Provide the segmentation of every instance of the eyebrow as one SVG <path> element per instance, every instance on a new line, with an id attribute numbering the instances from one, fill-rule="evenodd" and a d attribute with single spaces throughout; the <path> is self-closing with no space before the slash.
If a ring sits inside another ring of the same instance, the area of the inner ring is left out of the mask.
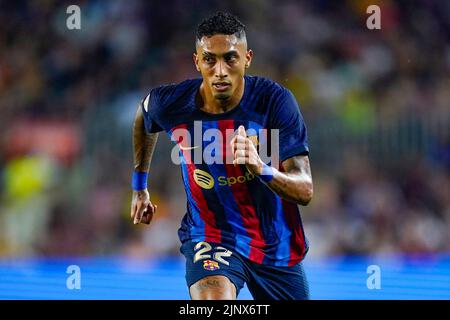
<path id="1" fill-rule="evenodd" d="M 226 56 L 239 55 L 238 51 L 234 50 L 230 50 L 232 51 L 229 51 L 223 54 L 223 56 L 228 57 Z M 207 56 L 216 57 L 217 55 L 211 52 L 205 51 L 204 51 L 202 55 L 205 56 Z"/>

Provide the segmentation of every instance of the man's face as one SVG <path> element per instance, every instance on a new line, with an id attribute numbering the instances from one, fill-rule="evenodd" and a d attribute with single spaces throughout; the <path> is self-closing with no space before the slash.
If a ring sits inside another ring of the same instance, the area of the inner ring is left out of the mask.
<path id="1" fill-rule="evenodd" d="M 234 35 L 221 35 L 220 34 L 209 37 L 204 36 L 196 45 L 196 52 L 194 55 L 194 60 L 197 70 L 201 72 L 207 90 L 212 93 L 215 99 L 223 101 L 229 100 L 238 87 L 243 84 L 243 77 L 246 69 L 250 64 L 252 56 L 252 51 L 247 49 L 247 45 L 245 40 L 241 40 Z"/>

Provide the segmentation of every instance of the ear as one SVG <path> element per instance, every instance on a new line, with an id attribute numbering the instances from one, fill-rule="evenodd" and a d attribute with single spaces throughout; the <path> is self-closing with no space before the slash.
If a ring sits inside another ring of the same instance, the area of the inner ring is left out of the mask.
<path id="1" fill-rule="evenodd" d="M 193 59 L 196 69 L 196 70 L 200 72 L 200 69 L 198 63 L 198 57 L 196 53 L 193 53 Z"/>
<path id="2" fill-rule="evenodd" d="M 253 52 L 250 48 L 246 53 L 246 59 L 245 68 L 249 68 L 250 67 L 253 56 Z"/>

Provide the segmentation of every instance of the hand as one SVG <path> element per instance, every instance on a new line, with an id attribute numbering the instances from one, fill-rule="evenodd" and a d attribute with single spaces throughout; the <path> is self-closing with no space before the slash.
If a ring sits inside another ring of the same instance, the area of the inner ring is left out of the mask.
<path id="1" fill-rule="evenodd" d="M 252 173 L 259 176 L 262 172 L 263 167 L 263 163 L 252 141 L 247 137 L 246 132 L 244 126 L 239 126 L 237 135 L 232 139 L 230 143 L 232 152 L 234 157 L 233 164 L 245 164 L 248 170 Z"/>
<path id="2" fill-rule="evenodd" d="M 144 224 L 150 224 L 150 223 L 157 208 L 157 205 L 153 205 L 150 201 L 150 197 L 149 193 L 147 189 L 133 192 L 133 197 L 131 207 L 131 217 L 135 224 L 143 223 Z"/>

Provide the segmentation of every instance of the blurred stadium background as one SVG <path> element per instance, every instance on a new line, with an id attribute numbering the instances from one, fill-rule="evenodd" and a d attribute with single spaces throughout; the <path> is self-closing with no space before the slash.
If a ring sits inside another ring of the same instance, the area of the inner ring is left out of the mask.
<path id="1" fill-rule="evenodd" d="M 189 299 L 184 280 L 184 259 L 179 253 L 178 227 L 185 210 L 185 193 L 181 186 L 180 171 L 170 160 L 171 144 L 164 134 L 160 136 L 150 174 L 150 191 L 159 211 L 150 227 L 134 226 L 129 218 L 130 180 L 132 166 L 131 127 L 137 104 L 153 86 L 199 76 L 192 65 L 195 26 L 205 16 L 218 10 L 226 10 L 238 15 L 248 28 L 249 45 L 256 53 L 249 73 L 272 78 L 292 90 L 298 99 L 308 127 L 315 192 L 313 202 L 301 211 L 311 248 L 305 262 L 313 299 L 450 299 L 450 2 L 434 0 L 400 1 L 353 0 L 341 1 L 202 1 L 198 0 L 152 1 L 43 1 L 0 1 L 0 299 Z M 381 6 L 381 30 L 368 30 L 366 9 L 371 3 Z M 68 30 L 66 7 L 75 3 L 81 7 L 81 30 Z M 75 264 L 81 267 L 81 290 L 66 289 L 67 267 Z M 368 265 L 378 265 L 381 270 L 381 290 L 369 290 L 366 285 Z M 250 299 L 249 291 L 243 290 L 240 299 Z"/>

